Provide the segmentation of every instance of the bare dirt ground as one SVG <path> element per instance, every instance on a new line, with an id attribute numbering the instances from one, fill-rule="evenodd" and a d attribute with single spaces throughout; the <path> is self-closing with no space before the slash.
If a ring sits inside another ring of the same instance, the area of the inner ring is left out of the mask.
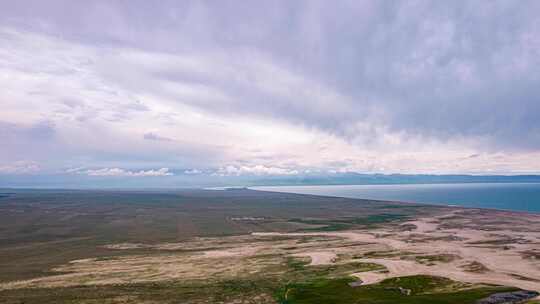
<path id="1" fill-rule="evenodd" d="M 49 287 L 174 280 L 187 281 L 248 276 L 261 272 L 279 272 L 286 257 L 308 257 L 313 265 L 354 262 L 367 262 L 382 265 L 387 269 L 383 271 L 360 272 L 353 274 L 365 284 L 373 284 L 387 278 L 420 274 L 446 277 L 457 281 L 512 286 L 529 290 L 540 291 L 540 215 L 466 209 L 457 209 L 446 214 L 365 230 L 326 232 L 272 233 L 256 233 L 240 236 L 212 238 L 196 238 L 186 242 L 154 244 L 112 244 L 106 247 L 112 250 L 125 250 L 127 255 L 118 257 L 76 260 L 54 269 L 58 274 L 29 280 L 0 283 L 0 289 L 31 287 Z M 128 254 L 131 249 L 147 249 L 149 254 Z"/>

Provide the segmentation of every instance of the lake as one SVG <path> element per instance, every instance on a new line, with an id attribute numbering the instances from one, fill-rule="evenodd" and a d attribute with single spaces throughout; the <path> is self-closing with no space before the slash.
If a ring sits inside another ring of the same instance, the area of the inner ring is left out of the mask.
<path id="1" fill-rule="evenodd" d="M 251 187 L 252 189 L 260 190 L 319 195 L 381 200 L 386 200 L 421 203 L 435 204 L 454 205 L 467 207 L 490 208 L 540 213 L 540 183 L 461 183 L 459 184 L 409 184 L 387 185 L 333 185 L 311 186 L 279 186 Z"/>

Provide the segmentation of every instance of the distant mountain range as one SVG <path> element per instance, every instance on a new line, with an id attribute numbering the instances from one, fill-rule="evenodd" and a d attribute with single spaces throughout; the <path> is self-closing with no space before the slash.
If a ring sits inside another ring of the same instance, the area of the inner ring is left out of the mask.
<path id="1" fill-rule="evenodd" d="M 365 184 L 419 184 L 442 183 L 511 183 L 540 182 L 540 175 L 439 175 L 417 174 L 370 174 L 348 173 L 341 173 L 343 174 L 316 175 L 268 177 L 264 178 L 254 179 L 251 183 L 255 185 L 342 185 Z"/>
<path id="2" fill-rule="evenodd" d="M 66 175 L 22 176 L 0 176 L 0 188 L 72 188 L 135 188 L 139 189 L 146 188 L 189 188 L 222 187 L 306 185 L 363 185 L 386 184 L 422 184 L 445 183 L 540 183 L 540 175 L 438 175 L 416 174 L 371 174 L 349 173 L 311 173 L 309 174 L 264 176 L 260 175 L 239 175 L 219 176 L 203 174 L 190 175 L 182 174 L 176 174 L 171 176 L 151 177 L 138 177 L 124 178 L 105 176 Z"/>

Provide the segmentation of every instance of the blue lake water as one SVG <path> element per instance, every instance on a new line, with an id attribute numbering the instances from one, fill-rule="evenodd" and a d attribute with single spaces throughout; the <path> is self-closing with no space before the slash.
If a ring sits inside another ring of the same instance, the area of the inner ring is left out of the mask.
<path id="1" fill-rule="evenodd" d="M 422 184 L 378 185 L 341 185 L 307 186 L 283 186 L 253 187 L 253 189 L 260 190 L 331 196 L 368 199 L 383 200 L 437 204 L 454 205 L 467 207 L 490 208 L 540 213 L 540 183 L 466 183 L 462 184 Z"/>

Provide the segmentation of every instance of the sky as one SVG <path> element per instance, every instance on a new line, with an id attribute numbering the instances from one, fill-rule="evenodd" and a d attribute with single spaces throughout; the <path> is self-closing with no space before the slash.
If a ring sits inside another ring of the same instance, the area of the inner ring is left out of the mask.
<path id="1" fill-rule="evenodd" d="M 119 181 L 172 184 L 215 177 L 325 175 L 348 172 L 366 173 L 439 174 L 539 174 L 540 166 L 540 1 L 142 1 L 20 1 L 0 1 L 0 185 L 36 185 L 53 179 L 56 184 L 99 181 L 113 184 Z"/>

